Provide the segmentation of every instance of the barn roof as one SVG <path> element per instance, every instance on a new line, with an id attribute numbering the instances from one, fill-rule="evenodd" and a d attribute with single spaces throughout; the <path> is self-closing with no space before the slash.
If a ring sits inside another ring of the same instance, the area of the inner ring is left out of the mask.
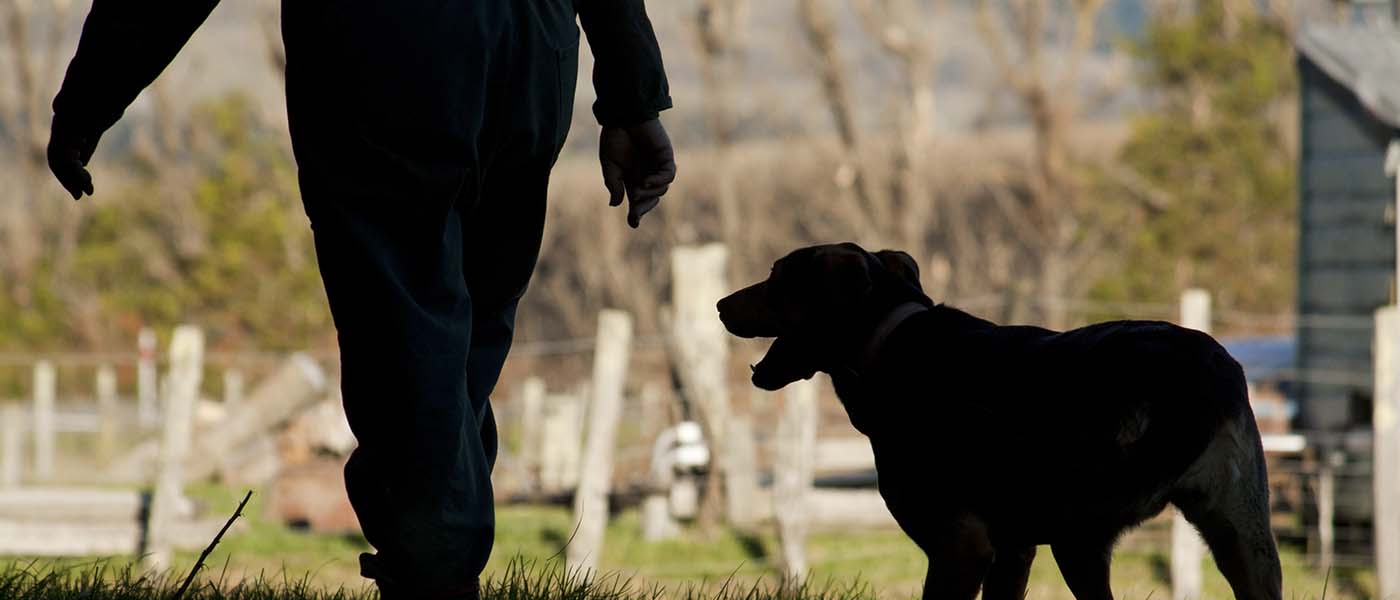
<path id="1" fill-rule="evenodd" d="M 1299 34 L 1296 44 L 1299 53 L 1333 79 L 1353 92 L 1364 106 L 1378 119 L 1393 127 L 1400 127 L 1400 32 L 1388 26 L 1319 26 L 1308 26 Z"/>

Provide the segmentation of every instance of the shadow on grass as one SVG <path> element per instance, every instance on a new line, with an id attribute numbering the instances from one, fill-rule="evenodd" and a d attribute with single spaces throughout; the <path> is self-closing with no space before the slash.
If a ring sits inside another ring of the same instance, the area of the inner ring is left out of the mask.
<path id="1" fill-rule="evenodd" d="M 759 536 L 748 533 L 742 533 L 736 532 L 735 534 L 739 545 L 745 556 L 750 560 L 757 562 L 765 562 L 768 556 L 767 550 Z"/>

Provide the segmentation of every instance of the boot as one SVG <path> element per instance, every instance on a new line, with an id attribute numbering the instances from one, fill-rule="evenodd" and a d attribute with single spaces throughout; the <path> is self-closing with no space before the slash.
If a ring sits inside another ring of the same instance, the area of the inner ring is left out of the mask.
<path id="1" fill-rule="evenodd" d="M 360 566 L 361 576 L 373 580 L 379 591 L 381 600 L 480 600 L 480 590 L 479 579 L 475 579 L 463 589 L 429 596 L 413 592 L 389 576 L 377 556 L 369 553 L 361 553 L 360 558 Z"/>

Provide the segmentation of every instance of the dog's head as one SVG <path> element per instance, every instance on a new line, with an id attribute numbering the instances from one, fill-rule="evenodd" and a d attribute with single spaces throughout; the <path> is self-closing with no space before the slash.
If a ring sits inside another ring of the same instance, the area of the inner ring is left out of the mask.
<path id="1" fill-rule="evenodd" d="M 871 326 L 881 315 L 876 313 L 908 300 L 928 302 L 920 287 L 917 263 L 908 254 L 889 250 L 871 253 L 851 243 L 807 247 L 793 252 L 775 263 L 768 278 L 736 292 L 718 302 L 719 317 L 730 332 L 743 338 L 777 338 L 765 356 L 753 369 L 753 383 L 764 390 L 778 390 L 792 382 L 812 377 L 816 372 L 833 366 L 860 343 L 861 328 Z"/>

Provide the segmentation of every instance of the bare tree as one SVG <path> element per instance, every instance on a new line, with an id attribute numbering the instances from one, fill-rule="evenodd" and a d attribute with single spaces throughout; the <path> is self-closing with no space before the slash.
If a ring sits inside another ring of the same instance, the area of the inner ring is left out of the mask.
<path id="1" fill-rule="evenodd" d="M 722 239 L 736 241 L 741 240 L 736 190 L 732 172 L 732 147 L 736 138 L 739 109 L 733 91 L 734 83 L 742 77 L 743 57 L 745 49 L 745 33 L 749 10 L 748 0 L 699 0 L 694 23 L 699 52 L 701 77 L 707 96 L 704 102 L 704 109 L 716 158 L 715 178 Z"/>
<path id="2" fill-rule="evenodd" d="M 860 241 L 869 244 L 879 244 L 886 239 L 882 232 L 881 224 L 889 222 L 889 207 L 875 187 L 872 176 L 861 155 L 862 148 L 856 112 L 846 71 L 839 49 L 839 30 L 827 0 L 798 0 L 799 21 L 806 39 L 814 54 L 815 64 L 824 97 L 831 114 L 843 155 L 843 162 L 837 170 L 836 179 L 842 189 L 853 193 L 855 202 L 852 210 L 846 211 L 847 222 L 856 228 Z"/>
<path id="3" fill-rule="evenodd" d="M 1105 0 L 1069 0 L 1063 3 L 1034 0 L 978 0 L 977 25 L 1001 81 L 1016 98 L 1030 124 L 1033 137 L 1029 173 L 1030 193 L 1024 199 L 998 193 L 997 205 L 1015 228 L 1020 241 L 1038 262 L 1033 287 L 1037 296 L 1050 300 L 1043 318 L 1052 328 L 1067 325 L 1067 308 L 1062 301 L 1074 293 L 1077 279 L 1105 242 L 1104 231 L 1088 222 L 1081 181 L 1070 146 L 1070 137 L 1084 97 L 1083 65 L 1096 39 L 1096 25 Z M 1064 3 L 1070 10 L 1055 10 Z M 1056 39 L 1068 40 L 1057 45 Z"/>
<path id="4" fill-rule="evenodd" d="M 4 258 L 0 260 L 0 276 L 12 281 L 11 292 L 22 305 L 29 302 L 30 289 L 28 284 L 35 272 L 39 258 L 45 254 L 43 233 L 51 224 L 57 224 L 58 261 L 70 256 L 76 245 L 77 216 L 69 203 L 61 203 L 46 177 L 46 149 L 49 127 L 49 102 L 56 88 L 61 51 L 68 39 L 66 27 L 72 7 L 70 0 L 8 0 L 0 3 L 0 38 L 6 42 L 0 68 L 0 135 L 14 150 L 18 184 L 5 190 L 0 211 L 0 236 L 3 240 Z"/>
<path id="5" fill-rule="evenodd" d="M 891 152 L 892 178 L 890 202 L 897 217 L 900 246 L 906 251 L 918 257 L 926 256 L 930 229 L 936 225 L 937 213 L 931 191 L 918 171 L 927 152 L 933 133 L 935 100 L 933 79 L 937 58 L 935 45 L 926 26 L 937 18 L 924 3 L 913 0 L 851 0 L 869 36 L 873 38 L 895 65 L 899 76 L 898 102 L 893 130 L 900 139 Z"/>

